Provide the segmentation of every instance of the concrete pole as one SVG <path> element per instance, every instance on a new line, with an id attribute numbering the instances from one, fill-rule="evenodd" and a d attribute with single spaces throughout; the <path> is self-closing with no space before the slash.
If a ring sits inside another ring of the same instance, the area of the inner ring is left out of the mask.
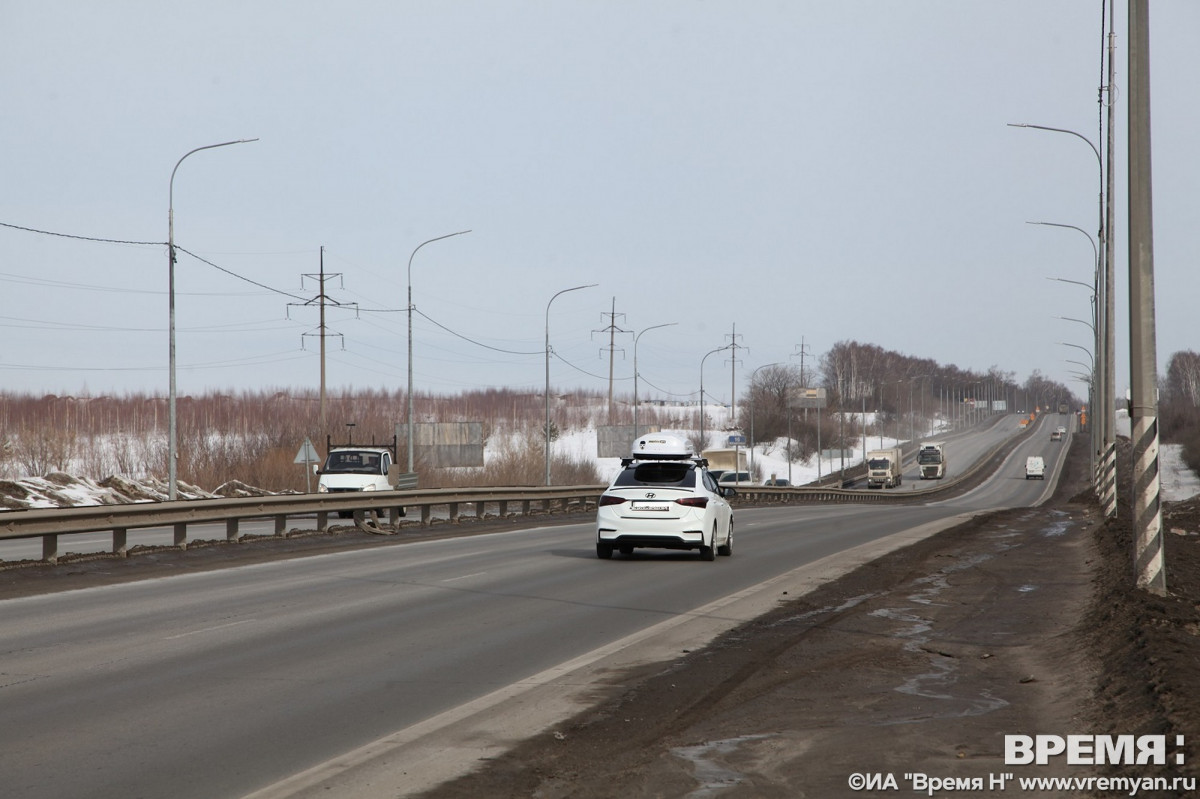
<path id="1" fill-rule="evenodd" d="M 1158 595 L 1166 595 L 1165 556 L 1162 533 L 1156 379 L 1157 375 L 1153 273 L 1152 192 L 1149 51 L 1149 0 L 1129 0 L 1128 23 L 1130 44 L 1128 60 L 1129 80 L 1128 115 L 1129 223 L 1130 357 L 1133 466 L 1133 512 L 1135 547 L 1135 573 L 1138 586 Z"/>
<path id="2" fill-rule="evenodd" d="M 1105 518 L 1115 518 L 1117 512 L 1115 429 L 1116 396 L 1115 391 L 1115 270 L 1115 118 L 1116 100 L 1113 94 L 1115 79 L 1115 35 L 1113 31 L 1114 1 L 1109 7 L 1109 22 L 1107 122 L 1107 173 L 1105 237 L 1104 242 L 1105 249 L 1104 304 L 1101 323 L 1103 333 L 1102 352 L 1098 359 L 1103 365 L 1102 377 L 1103 385 L 1098 394 L 1105 401 L 1102 408 L 1092 410 L 1101 412 L 1101 437 L 1103 449 L 1101 459 L 1100 500 Z"/>

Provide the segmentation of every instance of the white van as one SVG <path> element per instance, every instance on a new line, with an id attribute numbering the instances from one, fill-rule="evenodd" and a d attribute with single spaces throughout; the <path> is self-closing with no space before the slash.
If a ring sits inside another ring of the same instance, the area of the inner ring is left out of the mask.
<path id="1" fill-rule="evenodd" d="M 1026 459 L 1025 474 L 1025 479 L 1044 479 L 1045 473 L 1045 468 L 1044 459 L 1040 456 L 1031 456 Z"/>

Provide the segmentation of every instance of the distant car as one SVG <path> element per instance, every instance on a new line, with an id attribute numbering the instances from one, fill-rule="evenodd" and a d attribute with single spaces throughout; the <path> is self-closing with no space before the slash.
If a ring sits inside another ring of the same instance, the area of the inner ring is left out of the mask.
<path id="1" fill-rule="evenodd" d="M 723 486 L 727 485 L 748 484 L 753 482 L 751 475 L 748 471 L 734 471 L 730 470 L 722 473 L 718 479 L 718 483 Z"/>
<path id="2" fill-rule="evenodd" d="M 733 548 L 733 513 L 728 499 L 737 493 L 733 487 L 719 486 L 709 473 L 704 459 L 695 456 L 684 436 L 654 433 L 639 438 L 634 444 L 632 457 L 622 460 L 622 471 L 598 500 L 596 549 L 598 558 L 610 559 L 615 551 L 628 556 L 636 548 L 657 548 L 698 551 L 702 560 L 713 561 L 716 555 L 730 556 Z"/>
<path id="3" fill-rule="evenodd" d="M 791 485 L 787 479 L 781 478 L 774 479 L 766 479 L 763 484 L 764 486 L 783 487 L 787 487 Z"/>
<path id="4" fill-rule="evenodd" d="M 1050 435 L 1050 441 L 1061 441 L 1063 438 L 1063 431 L 1057 430 L 1052 431 Z"/>

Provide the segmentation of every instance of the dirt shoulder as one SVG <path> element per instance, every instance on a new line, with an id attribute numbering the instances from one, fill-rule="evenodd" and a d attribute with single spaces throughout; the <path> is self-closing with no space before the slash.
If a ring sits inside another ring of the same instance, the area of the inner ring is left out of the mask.
<path id="1" fill-rule="evenodd" d="M 1046 507 L 992 513 L 876 561 L 723 636 L 710 646 L 627 678 L 610 700 L 482 765 L 478 771 L 422 795 L 430 798 L 659 796 L 808 797 L 895 795 L 919 786 L 910 775 L 981 781 L 982 790 L 955 790 L 955 796 L 1025 795 L 1015 777 L 1194 776 L 1191 764 L 1118 770 L 1096 766 L 1006 766 L 1005 734 L 1189 733 L 1197 718 L 1191 687 L 1197 675 L 1195 603 L 1185 599 L 1154 600 L 1133 589 L 1130 552 L 1119 532 L 1127 520 L 1104 523 L 1086 488 L 1086 444 L 1075 443 L 1055 498 Z M 851 790 L 856 774 L 896 780 L 897 789 Z M 1088 791 L 1042 791 L 1037 796 L 1085 796 Z M 1173 545 L 1198 546 L 1189 536 L 1171 535 Z M 1146 789 L 1138 795 L 1175 795 Z"/>

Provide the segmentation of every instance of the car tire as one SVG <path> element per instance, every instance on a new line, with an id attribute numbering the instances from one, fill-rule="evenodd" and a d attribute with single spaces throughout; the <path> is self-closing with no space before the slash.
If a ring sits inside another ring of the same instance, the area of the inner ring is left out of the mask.
<path id="1" fill-rule="evenodd" d="M 731 556 L 733 552 L 733 523 L 731 518 L 728 528 L 726 542 L 725 544 L 717 548 L 717 554 L 721 556 Z"/>
<path id="2" fill-rule="evenodd" d="M 618 548 L 619 554 L 627 556 L 633 554 L 634 548 L 633 546 L 622 546 Z"/>
<path id="3" fill-rule="evenodd" d="M 700 556 L 701 560 L 710 562 L 715 560 L 716 556 L 715 542 L 716 538 L 716 526 L 714 525 L 712 536 L 710 540 L 710 545 L 707 546 L 702 542 L 700 549 Z"/>
<path id="4" fill-rule="evenodd" d="M 601 559 L 611 559 L 614 549 L 611 543 L 597 542 L 596 549 L 597 557 Z"/>

